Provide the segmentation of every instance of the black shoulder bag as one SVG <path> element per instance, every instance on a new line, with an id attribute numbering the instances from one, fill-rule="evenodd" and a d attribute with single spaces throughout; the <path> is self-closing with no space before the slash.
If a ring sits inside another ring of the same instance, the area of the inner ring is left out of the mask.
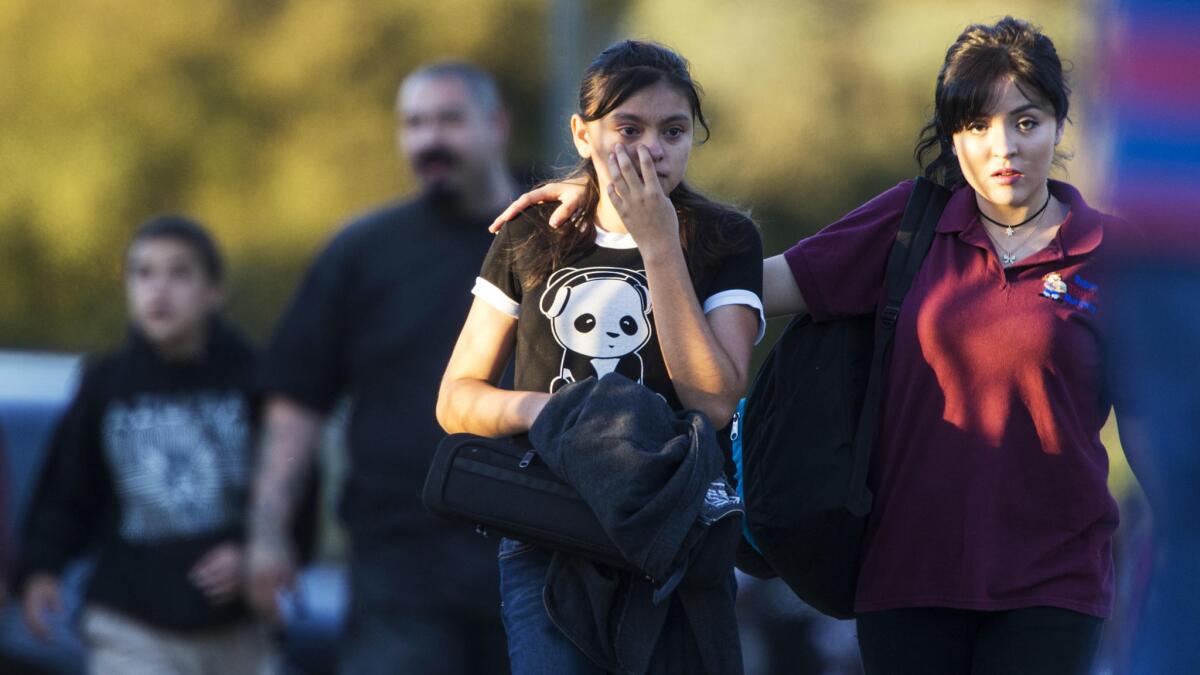
<path id="1" fill-rule="evenodd" d="M 465 433 L 447 436 L 439 444 L 423 489 L 423 502 L 427 509 L 438 516 L 472 525 L 482 534 L 497 534 L 620 568 L 635 569 L 624 558 L 603 529 L 598 518 L 576 490 L 552 472 L 532 448 L 521 446 L 508 439 L 493 439 Z"/>
<path id="2" fill-rule="evenodd" d="M 918 177 L 886 266 L 887 303 L 876 314 L 815 323 L 807 314 L 793 320 L 771 349 L 735 419 L 734 456 L 746 509 L 745 541 L 739 554 L 738 566 L 754 576 L 780 576 L 801 599 L 823 613 L 838 618 L 852 618 L 862 533 L 873 499 L 866 480 L 876 432 L 884 372 L 902 302 L 931 245 L 936 224 L 948 200 L 949 190 Z"/>

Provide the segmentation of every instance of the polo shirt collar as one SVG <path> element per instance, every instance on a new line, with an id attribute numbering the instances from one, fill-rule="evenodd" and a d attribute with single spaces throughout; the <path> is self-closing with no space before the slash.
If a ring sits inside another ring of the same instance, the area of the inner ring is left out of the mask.
<path id="1" fill-rule="evenodd" d="M 1050 190 L 1053 196 L 1070 207 L 1070 213 L 1060 228 L 1057 238 L 1064 256 L 1085 254 L 1095 249 L 1103 240 L 1103 214 L 1089 207 L 1077 189 L 1065 182 L 1049 180 Z M 969 185 L 960 187 L 954 191 L 936 227 L 938 233 L 961 233 L 982 227 L 976 203 L 974 190 Z"/>

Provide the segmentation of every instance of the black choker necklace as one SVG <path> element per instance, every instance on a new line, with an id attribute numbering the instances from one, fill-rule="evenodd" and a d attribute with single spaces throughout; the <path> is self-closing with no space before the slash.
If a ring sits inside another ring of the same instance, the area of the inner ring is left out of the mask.
<path id="1" fill-rule="evenodd" d="M 1043 204 L 1036 212 L 1026 219 L 1019 223 L 1010 225 L 994 220 L 988 216 L 979 208 L 980 215 L 986 220 L 998 226 L 1006 228 L 1006 235 L 1009 237 L 1013 236 L 1014 230 L 1038 218 L 1047 207 L 1052 196 L 1048 190 L 1047 198 Z"/>

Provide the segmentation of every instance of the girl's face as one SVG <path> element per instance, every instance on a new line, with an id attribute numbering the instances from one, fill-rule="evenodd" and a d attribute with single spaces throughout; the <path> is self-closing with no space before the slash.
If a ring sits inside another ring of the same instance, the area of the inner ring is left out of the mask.
<path id="1" fill-rule="evenodd" d="M 637 157 L 637 146 L 645 146 L 654 162 L 655 171 L 664 193 L 668 194 L 682 182 L 693 142 L 693 117 L 688 99 L 675 88 L 664 82 L 658 82 L 637 92 L 608 114 L 597 120 L 587 122 L 577 115 L 572 117 L 571 123 L 574 142 L 581 157 L 590 159 L 597 173 L 601 195 L 605 194 L 611 179 L 608 168 L 608 158 L 618 145 L 625 145 L 635 166 L 641 171 Z"/>
<path id="2" fill-rule="evenodd" d="M 985 116 L 971 122 L 952 136 L 954 150 L 964 177 L 979 197 L 1001 210 L 1039 207 L 1052 163 L 1055 147 L 1060 140 L 1063 130 L 1048 103 L 1031 101 L 1010 78 L 999 83 L 999 95 L 993 107 Z"/>

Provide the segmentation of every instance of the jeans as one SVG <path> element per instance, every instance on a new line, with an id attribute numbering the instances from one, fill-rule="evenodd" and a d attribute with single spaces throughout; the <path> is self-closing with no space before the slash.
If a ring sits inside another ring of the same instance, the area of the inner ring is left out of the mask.
<path id="1" fill-rule="evenodd" d="M 500 574 L 501 614 L 508 641 L 508 650 L 512 675 L 602 675 L 606 672 L 594 664 L 552 623 L 543 601 L 543 590 L 547 571 L 551 562 L 552 552 L 529 544 L 507 538 L 501 540 L 498 559 Z"/>

